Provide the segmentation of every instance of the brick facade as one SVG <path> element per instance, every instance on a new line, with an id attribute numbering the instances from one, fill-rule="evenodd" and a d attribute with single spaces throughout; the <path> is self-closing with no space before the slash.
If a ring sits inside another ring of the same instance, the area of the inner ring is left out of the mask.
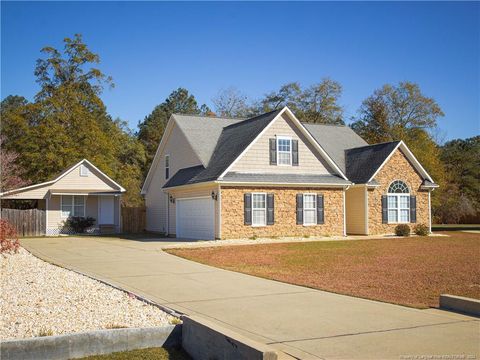
<path id="1" fill-rule="evenodd" d="M 373 190 L 368 190 L 368 212 L 369 210 L 368 223 L 369 235 L 394 233 L 394 229 L 397 224 L 382 224 L 382 215 L 381 196 L 387 194 L 388 188 L 392 181 L 396 180 L 400 180 L 406 183 L 410 190 L 410 195 L 415 195 L 416 199 L 417 219 L 416 223 L 409 224 L 412 228 L 417 224 L 421 224 L 429 225 L 429 200 L 428 191 L 420 189 L 423 179 L 399 148 L 397 150 L 374 178 L 381 185 Z"/>
<path id="2" fill-rule="evenodd" d="M 289 188 L 267 187 L 221 187 L 221 239 L 238 238 L 246 238 L 254 236 L 262 237 L 283 236 L 310 236 L 343 235 L 344 220 L 343 213 L 343 189 L 309 188 Z M 275 194 L 275 205 L 274 209 L 275 219 L 275 224 L 262 227 L 253 227 L 250 225 L 244 225 L 244 194 L 251 192 L 263 192 Z M 296 193 L 312 193 L 324 194 L 324 212 L 325 220 L 324 224 L 310 226 L 296 225 Z"/>

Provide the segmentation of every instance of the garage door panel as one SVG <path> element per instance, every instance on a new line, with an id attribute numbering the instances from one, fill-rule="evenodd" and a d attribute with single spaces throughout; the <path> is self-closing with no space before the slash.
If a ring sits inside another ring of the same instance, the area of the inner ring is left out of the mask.
<path id="1" fill-rule="evenodd" d="M 202 239 L 214 239 L 214 201 L 209 197 L 207 198 L 183 199 L 178 199 L 176 202 L 177 213 L 176 218 L 177 223 L 176 228 L 177 237 L 181 238 Z"/>

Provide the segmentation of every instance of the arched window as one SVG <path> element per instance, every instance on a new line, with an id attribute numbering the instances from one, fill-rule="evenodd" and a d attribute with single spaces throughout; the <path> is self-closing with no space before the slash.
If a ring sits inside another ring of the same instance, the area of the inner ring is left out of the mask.
<path id="1" fill-rule="evenodd" d="M 402 181 L 398 180 L 394 180 L 390 185 L 388 191 L 388 193 L 394 194 L 399 193 L 404 193 L 408 194 L 409 192 L 408 186 Z"/>
<path id="2" fill-rule="evenodd" d="M 387 201 L 388 209 L 388 223 L 408 223 L 410 220 L 410 203 L 409 188 L 404 182 L 399 180 L 394 180 L 390 185 L 388 189 L 388 203 Z"/>

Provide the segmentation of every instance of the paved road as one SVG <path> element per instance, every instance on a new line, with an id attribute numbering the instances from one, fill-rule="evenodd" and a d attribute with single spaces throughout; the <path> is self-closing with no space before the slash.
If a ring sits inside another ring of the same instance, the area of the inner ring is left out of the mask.
<path id="1" fill-rule="evenodd" d="M 299 358 L 356 359 L 407 359 L 401 355 L 473 355 L 480 359 L 480 319 L 433 309 L 420 310 L 325 292 L 263 279 L 210 267 L 169 255 L 161 250 L 162 246 L 174 243 L 172 239 L 155 241 L 127 240 L 115 238 L 81 238 L 52 238 L 23 240 L 22 245 L 38 256 L 53 263 L 76 270 L 126 289 L 182 313 L 199 315 L 231 328 L 253 339 L 264 342 Z"/>

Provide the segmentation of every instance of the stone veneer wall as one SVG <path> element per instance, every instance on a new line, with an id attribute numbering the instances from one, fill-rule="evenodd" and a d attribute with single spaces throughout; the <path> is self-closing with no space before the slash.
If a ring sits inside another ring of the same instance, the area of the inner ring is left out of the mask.
<path id="1" fill-rule="evenodd" d="M 376 234 L 388 234 L 393 233 L 397 224 L 382 224 L 382 215 L 381 196 L 387 194 L 388 188 L 392 181 L 397 180 L 404 181 L 408 186 L 410 190 L 410 195 L 416 195 L 417 220 L 416 223 L 409 223 L 412 229 L 417 224 L 422 223 L 428 226 L 429 218 L 428 191 L 420 189 L 423 179 L 399 148 L 396 151 L 375 177 L 380 186 L 374 189 L 368 191 L 368 206 L 369 216 L 368 223 L 369 235 Z"/>
<path id="2" fill-rule="evenodd" d="M 221 235 L 222 239 L 238 238 L 246 238 L 254 236 L 262 237 L 281 236 L 291 237 L 292 236 L 302 236 L 343 235 L 343 189 L 307 188 L 250 187 L 249 187 L 221 187 Z M 275 224 L 262 227 L 253 227 L 250 225 L 244 225 L 244 193 L 250 192 L 263 192 L 275 194 L 275 204 L 274 208 L 275 220 Z M 324 195 L 324 207 L 325 223 L 321 225 L 305 226 L 296 224 L 296 193 L 318 193 Z"/>

